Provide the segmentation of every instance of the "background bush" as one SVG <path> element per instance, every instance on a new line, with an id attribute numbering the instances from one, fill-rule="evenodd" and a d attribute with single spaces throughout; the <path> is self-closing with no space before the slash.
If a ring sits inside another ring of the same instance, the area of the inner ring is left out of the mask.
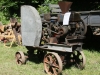
<path id="1" fill-rule="evenodd" d="M 42 13 L 46 13 L 50 11 L 48 7 L 49 2 L 50 3 L 55 4 L 59 3 L 57 2 L 62 0 L 44 0 L 40 1 L 42 0 L 0 0 L 0 22 L 1 20 L 3 24 L 6 24 L 8 21 L 10 17 L 20 17 L 20 9 L 21 5 L 29 5 L 33 6 L 38 10 L 40 14 Z M 96 1 L 94 2 L 90 1 L 92 2 L 85 0 L 80 0 L 82 1 L 78 0 L 76 1 L 74 0 L 67 0 L 68 1 L 72 1 L 73 3 L 71 9 L 74 10 L 81 11 L 82 10 L 86 11 L 84 10 L 99 10 L 100 8 L 100 2 Z M 67 1 L 65 0 L 63 0 L 63 1 Z"/>

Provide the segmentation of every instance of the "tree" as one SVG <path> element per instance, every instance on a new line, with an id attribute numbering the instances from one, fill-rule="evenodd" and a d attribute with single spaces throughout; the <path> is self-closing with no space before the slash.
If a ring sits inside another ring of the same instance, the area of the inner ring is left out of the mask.
<path id="1" fill-rule="evenodd" d="M 40 9 L 43 8 L 45 9 L 45 7 L 48 11 L 48 8 L 44 6 L 43 5 L 51 3 L 59 3 L 57 2 L 61 0 L 41 0 L 43 1 L 39 0 L 1 0 L 0 3 L 0 10 L 4 15 L 4 16 L 8 17 L 12 17 L 15 13 L 17 16 L 20 16 L 20 9 L 21 5 L 31 5 L 39 9 L 40 7 Z M 65 1 L 72 1 L 73 3 L 71 7 L 71 9 L 76 11 L 87 10 L 96 10 L 100 9 L 100 5 L 99 1 L 95 2 L 91 2 L 86 0 L 62 0 Z"/>
<path id="2" fill-rule="evenodd" d="M 0 11 L 4 13 L 5 17 L 6 16 L 12 17 L 15 13 L 16 14 L 19 16 L 20 14 L 20 11 L 19 13 L 21 5 L 31 5 L 37 8 L 39 4 L 41 4 L 45 1 L 41 0 L 43 1 L 39 0 L 1 0 L 0 3 Z"/>

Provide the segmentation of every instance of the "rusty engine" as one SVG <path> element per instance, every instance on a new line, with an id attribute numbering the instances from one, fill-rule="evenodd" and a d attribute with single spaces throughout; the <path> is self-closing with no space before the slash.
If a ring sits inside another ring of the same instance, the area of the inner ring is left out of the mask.
<path id="1" fill-rule="evenodd" d="M 65 44 L 69 44 L 69 41 L 74 40 L 74 41 L 72 42 L 74 43 L 75 39 L 83 39 L 85 34 L 86 34 L 87 28 L 87 27 L 82 20 L 79 13 L 73 12 L 72 11 L 69 18 L 69 22 L 67 26 L 66 24 L 64 25 L 63 26 L 64 15 L 68 12 L 69 12 L 70 7 L 72 3 L 72 2 L 60 2 L 58 3 L 61 9 L 61 10 L 60 14 L 59 12 L 57 13 L 51 13 L 53 12 L 46 14 L 44 14 L 43 17 L 42 24 L 43 28 L 42 35 L 42 40 L 46 43 L 50 43 Z M 81 40 L 77 40 L 77 41 L 78 42 L 79 41 Z M 64 20 L 67 21 L 67 20 L 68 19 Z M 57 12 L 58 8 L 56 11 Z"/>

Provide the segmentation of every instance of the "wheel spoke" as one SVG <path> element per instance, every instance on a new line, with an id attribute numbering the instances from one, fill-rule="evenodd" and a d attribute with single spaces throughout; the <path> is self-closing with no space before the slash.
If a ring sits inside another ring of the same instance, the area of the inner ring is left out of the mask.
<path id="1" fill-rule="evenodd" d="M 55 63 L 53 64 L 52 65 L 52 66 L 59 69 L 59 65 Z"/>
<path id="2" fill-rule="evenodd" d="M 46 59 L 45 57 L 44 63 L 48 64 L 50 61 L 49 57 L 47 57 Z"/>
<path id="3" fill-rule="evenodd" d="M 55 63 L 57 60 L 55 56 L 52 60 L 52 63 Z"/>
<path id="4" fill-rule="evenodd" d="M 50 61 L 51 64 L 52 62 L 52 55 L 47 56 L 49 57 Z"/>
<path id="5" fill-rule="evenodd" d="M 58 70 L 56 68 L 52 67 L 54 75 L 57 75 Z"/>

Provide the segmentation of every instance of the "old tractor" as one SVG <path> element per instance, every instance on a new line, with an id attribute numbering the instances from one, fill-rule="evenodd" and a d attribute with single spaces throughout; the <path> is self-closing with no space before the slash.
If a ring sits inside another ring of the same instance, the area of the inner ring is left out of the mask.
<path id="1" fill-rule="evenodd" d="M 57 5 L 52 5 L 52 7 L 55 7 L 58 9 L 54 9 L 54 8 L 52 10 L 57 12 L 59 13 L 55 13 L 43 14 L 42 19 L 40 16 L 38 12 L 34 7 L 27 5 L 25 5 L 21 6 L 21 28 L 22 44 L 26 47 L 28 51 L 27 52 L 27 57 L 26 54 L 24 52 L 20 51 L 16 52 L 15 55 L 17 64 L 24 64 L 26 63 L 26 59 L 29 60 L 36 55 L 40 58 L 39 59 L 40 61 L 43 57 L 44 69 L 48 75 L 58 75 L 62 72 L 63 66 L 64 65 L 70 65 L 68 64 L 74 65 L 81 69 L 84 69 L 86 61 L 84 54 L 82 50 L 83 40 L 85 38 L 84 36 L 86 32 L 87 29 L 86 26 L 80 17 L 80 14 L 78 13 L 69 11 L 70 5 L 71 7 L 72 2 L 62 2 L 62 1 L 58 3 L 60 7 L 59 7 L 60 9 L 57 8 L 59 6 Z M 58 12 L 58 10 L 61 10 L 61 13 Z"/>

